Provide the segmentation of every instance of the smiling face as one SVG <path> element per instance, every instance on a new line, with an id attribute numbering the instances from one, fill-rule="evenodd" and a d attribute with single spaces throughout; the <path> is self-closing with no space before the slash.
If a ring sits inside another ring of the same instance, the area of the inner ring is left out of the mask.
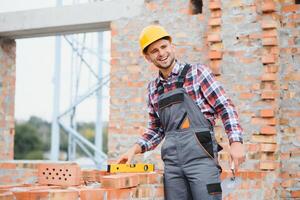
<path id="1" fill-rule="evenodd" d="M 168 39 L 161 39 L 154 42 L 148 46 L 146 52 L 145 51 L 145 56 L 147 60 L 155 65 L 161 71 L 165 78 L 170 74 L 175 64 L 175 48 L 170 42 Z"/>

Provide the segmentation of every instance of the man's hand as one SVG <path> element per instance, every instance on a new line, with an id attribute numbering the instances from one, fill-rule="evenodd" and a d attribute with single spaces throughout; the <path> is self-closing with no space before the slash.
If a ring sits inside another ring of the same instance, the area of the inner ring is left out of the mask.
<path id="1" fill-rule="evenodd" d="M 232 161 L 234 164 L 234 168 L 237 173 L 237 171 L 241 163 L 245 161 L 245 152 L 243 144 L 239 142 L 233 142 L 230 147 L 230 153 L 232 160 Z"/>
<path id="2" fill-rule="evenodd" d="M 117 162 L 117 164 L 130 164 L 136 154 L 141 153 L 141 147 L 137 144 L 136 144 L 131 148 L 124 154 L 120 156 Z"/>

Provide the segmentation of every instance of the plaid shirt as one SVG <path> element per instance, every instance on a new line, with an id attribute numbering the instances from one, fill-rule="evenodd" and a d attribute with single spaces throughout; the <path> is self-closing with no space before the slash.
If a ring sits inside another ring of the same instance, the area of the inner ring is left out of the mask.
<path id="1" fill-rule="evenodd" d="M 230 99 L 226 95 L 224 90 L 221 86 L 215 79 L 208 67 L 200 64 L 196 64 L 188 71 L 185 82 L 183 86 L 186 91 L 189 95 L 199 107 L 206 118 L 215 126 L 215 120 L 219 114 L 225 127 L 225 131 L 228 136 L 230 144 L 235 141 L 242 142 L 242 129 L 238 120 L 238 115 Z M 149 83 L 148 88 L 148 102 L 149 122 L 147 130 L 137 142 L 141 147 L 143 152 L 153 150 L 163 139 L 165 135 L 160 122 L 158 111 L 158 97 L 157 86 L 160 80 L 165 89 L 164 93 L 170 91 L 176 88 L 177 79 L 181 71 L 186 64 L 177 62 L 176 63 L 170 75 L 166 80 L 160 75 L 154 80 Z"/>

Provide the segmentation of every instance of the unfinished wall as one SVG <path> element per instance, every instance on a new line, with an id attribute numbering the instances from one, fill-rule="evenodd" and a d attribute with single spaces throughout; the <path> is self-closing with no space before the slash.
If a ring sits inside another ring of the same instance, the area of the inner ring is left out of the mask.
<path id="1" fill-rule="evenodd" d="M 227 199 L 300 199 L 299 173 L 300 119 L 299 87 L 300 77 L 300 20 L 300 7 L 291 0 L 266 0 L 262 1 L 254 0 L 243 0 L 203 1 L 203 14 L 191 15 L 189 1 L 163 0 L 145 0 L 142 15 L 132 19 L 123 18 L 111 24 L 112 36 L 111 103 L 109 129 L 109 157 L 113 159 L 128 149 L 144 131 L 147 124 L 146 101 L 146 91 L 147 83 L 157 75 L 157 70 L 145 62 L 139 51 L 138 36 L 143 27 L 151 23 L 158 23 L 164 26 L 173 36 L 180 60 L 192 63 L 199 62 L 208 64 L 216 75 L 217 79 L 222 83 L 238 109 L 241 123 L 244 129 L 244 141 L 247 152 L 247 159 L 238 175 L 243 179 L 243 183 Z M 0 160 L 13 159 L 14 113 L 15 67 L 15 44 L 13 40 L 0 39 L 0 140 Z M 217 139 L 226 149 L 220 153 L 220 162 L 225 170 L 221 178 L 229 177 L 228 164 L 229 156 L 226 150 L 228 141 L 224 133 L 222 124 L 218 121 L 216 128 Z M 137 158 L 141 161 L 156 163 L 159 170 L 163 167 L 158 149 L 145 159 Z"/>
<path id="2" fill-rule="evenodd" d="M 204 51 L 206 44 L 205 36 L 207 35 L 207 19 L 202 15 L 189 15 L 189 5 L 188 1 L 169 1 L 161 0 L 159 1 L 148 1 L 143 8 L 143 15 L 132 19 L 124 19 L 113 22 L 111 26 L 112 31 L 111 74 L 111 82 L 110 86 L 111 104 L 109 124 L 109 153 L 110 157 L 116 157 L 121 152 L 123 152 L 131 146 L 139 135 L 143 133 L 147 121 L 146 108 L 146 88 L 148 83 L 158 72 L 146 62 L 139 51 L 138 40 L 140 32 L 146 24 L 158 23 L 166 27 L 170 33 L 174 38 L 174 42 L 177 46 L 178 56 L 182 61 L 195 62 L 202 61 L 207 63 L 207 51 Z M 151 158 L 154 163 L 160 160 L 160 156 L 157 152 L 152 154 Z M 208 5 L 204 3 L 205 11 Z M 159 162 L 159 168 L 163 168 Z"/>
<path id="3" fill-rule="evenodd" d="M 143 15 L 133 19 L 122 19 L 112 23 L 112 60 L 111 109 L 109 127 L 109 157 L 115 158 L 129 148 L 143 132 L 147 122 L 146 105 L 146 84 L 157 75 L 157 70 L 147 64 L 139 53 L 138 36 L 143 27 L 152 23 L 158 23 L 164 26 L 174 38 L 174 42 L 177 47 L 179 60 L 190 62 L 201 62 L 209 65 L 237 107 L 244 132 L 244 140 L 247 153 L 247 158 L 239 175 L 243 177 L 243 184 L 228 198 L 239 199 L 240 194 L 246 199 L 275 199 L 293 197 L 299 197 L 299 172 L 299 157 L 299 105 L 299 7 L 294 5 L 294 1 L 266 1 L 246 0 L 203 1 L 203 14 L 193 15 L 188 11 L 189 1 L 149 0 L 145 2 Z M 220 153 L 220 161 L 224 169 L 228 169 L 229 154 L 226 152 L 228 141 L 222 124 L 218 121 L 216 128 L 217 138 L 226 150 Z M 160 162 L 159 148 L 144 161 L 155 162 L 160 169 L 164 166 Z"/>
<path id="4" fill-rule="evenodd" d="M 280 145 L 279 152 L 281 163 L 281 185 L 280 198 L 300 198 L 299 186 L 300 188 L 299 182 L 300 174 L 299 176 L 300 167 L 299 163 L 300 155 L 300 83 L 300 5 L 290 5 L 282 8 L 282 25 L 280 31 L 280 74 L 281 98 L 279 114 L 280 132 Z"/>
<path id="5" fill-rule="evenodd" d="M 14 130 L 14 114 L 15 80 L 15 44 L 14 40 L 0 39 L 0 160 L 6 160 L 13 159 Z"/>

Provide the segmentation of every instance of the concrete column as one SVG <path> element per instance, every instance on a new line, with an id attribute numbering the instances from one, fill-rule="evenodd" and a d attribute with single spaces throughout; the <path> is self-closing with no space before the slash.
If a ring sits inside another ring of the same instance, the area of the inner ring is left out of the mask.
<path id="1" fill-rule="evenodd" d="M 16 60 L 15 62 L 16 54 L 16 44 L 14 40 L 4 39 L 0 38 L 0 160 L 6 160 L 13 159 L 14 137 L 14 118 L 15 86 Z"/>

